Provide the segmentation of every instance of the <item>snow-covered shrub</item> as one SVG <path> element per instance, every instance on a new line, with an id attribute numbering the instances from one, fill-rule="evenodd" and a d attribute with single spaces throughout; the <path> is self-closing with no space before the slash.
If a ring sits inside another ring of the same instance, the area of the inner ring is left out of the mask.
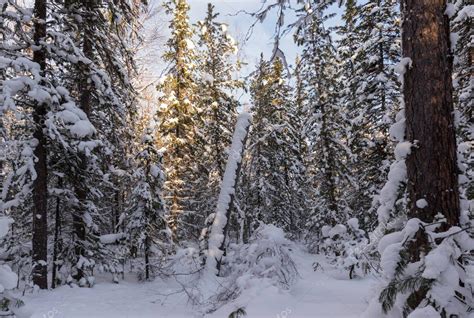
<path id="1" fill-rule="evenodd" d="M 323 241 L 320 245 L 321 252 L 327 256 L 331 264 L 332 264 L 337 268 L 347 271 L 350 279 L 357 275 L 362 276 L 368 272 L 370 267 L 367 261 L 367 256 L 364 255 L 368 240 L 365 231 L 359 228 L 359 221 L 355 218 L 351 218 L 345 223 L 348 225 L 338 224 L 332 227 L 327 225 L 322 227 L 321 236 L 322 234 Z"/>
<path id="2" fill-rule="evenodd" d="M 248 244 L 229 244 L 222 260 L 220 275 L 216 276 L 214 271 L 206 269 L 203 265 L 199 248 L 193 247 L 178 249 L 176 254 L 171 257 L 167 266 L 163 268 L 161 278 L 171 280 L 178 289 L 172 293 L 184 292 L 192 303 L 199 306 L 203 312 L 211 312 L 230 301 L 236 298 L 245 290 L 262 284 L 288 289 L 298 276 L 295 262 L 291 259 L 291 252 L 295 247 L 293 243 L 286 238 L 283 230 L 273 225 L 261 224 L 250 238 Z"/>
<path id="3" fill-rule="evenodd" d="M 298 274 L 295 264 L 290 255 L 294 245 L 286 238 L 283 230 L 273 225 L 261 224 L 252 236 L 248 244 L 239 245 L 235 244 L 231 244 L 227 250 L 227 254 L 224 258 L 222 276 L 227 277 L 233 277 L 240 286 L 244 289 L 248 279 L 263 278 L 271 280 L 271 282 L 280 287 L 287 288 L 294 282 Z"/>
<path id="4" fill-rule="evenodd" d="M 9 293 L 9 290 L 13 289 L 17 286 L 18 280 L 17 274 L 13 272 L 9 266 L 2 261 L 0 263 L 0 316 L 13 315 L 14 308 L 21 306 L 22 302 Z M 7 235 L 10 226 L 13 221 L 10 217 L 0 217 L 0 241 Z"/>

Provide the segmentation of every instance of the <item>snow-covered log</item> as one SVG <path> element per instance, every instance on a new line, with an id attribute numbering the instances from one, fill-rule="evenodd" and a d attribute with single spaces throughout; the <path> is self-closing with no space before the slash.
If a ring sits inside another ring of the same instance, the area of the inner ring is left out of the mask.
<path id="1" fill-rule="evenodd" d="M 244 149 L 251 121 L 251 113 L 243 112 L 238 116 L 227 163 L 221 186 L 220 194 L 219 195 L 214 219 L 211 228 L 208 244 L 206 267 L 218 274 L 222 257 L 224 253 L 225 238 L 227 233 L 228 223 L 233 204 L 236 186 L 238 181 Z"/>

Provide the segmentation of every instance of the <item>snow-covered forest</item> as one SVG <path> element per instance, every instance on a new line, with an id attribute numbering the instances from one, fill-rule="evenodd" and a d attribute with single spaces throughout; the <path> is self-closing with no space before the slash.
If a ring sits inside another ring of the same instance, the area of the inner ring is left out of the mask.
<path id="1" fill-rule="evenodd" d="M 241 33 L 234 35 L 213 1 L 192 20 L 188 0 L 0 0 L 0 317 L 100 318 L 143 317 L 295 318 L 300 317 L 474 318 L 474 163 L 473 148 L 474 5 L 471 0 L 254 0 L 259 6 L 243 1 L 232 15 L 252 21 Z M 242 52 L 251 39 L 262 46 L 252 59 Z M 259 33 L 258 24 L 272 25 L 270 39 Z M 289 37 L 296 58 L 287 54 Z M 271 40 L 271 54 L 260 54 Z"/>

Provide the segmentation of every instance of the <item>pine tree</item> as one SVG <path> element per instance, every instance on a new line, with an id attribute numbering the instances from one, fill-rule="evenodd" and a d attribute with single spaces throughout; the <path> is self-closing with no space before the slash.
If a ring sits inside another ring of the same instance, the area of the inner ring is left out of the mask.
<path id="1" fill-rule="evenodd" d="M 347 124 L 343 116 L 344 108 L 339 103 L 340 84 L 338 80 L 338 62 L 335 48 L 330 35 L 330 30 L 325 28 L 324 21 L 328 18 L 323 12 L 327 7 L 323 5 L 317 8 L 318 12 L 312 15 L 298 28 L 295 38 L 297 43 L 303 47 L 301 73 L 304 80 L 303 84 L 307 95 L 307 106 L 310 111 L 306 124 L 308 129 L 311 133 L 309 137 L 311 162 L 311 183 L 315 189 L 313 200 L 315 208 L 307 225 L 310 231 L 319 233 L 323 225 L 333 226 L 347 220 L 349 213 L 347 203 L 343 201 L 341 193 L 350 180 L 347 163 L 350 154 L 346 144 L 346 128 Z"/>
<path id="2" fill-rule="evenodd" d="M 190 186 L 192 182 L 192 174 L 196 173 L 195 162 L 194 145 L 201 115 L 201 111 L 198 107 L 197 85 L 195 77 L 195 71 L 197 60 L 197 56 L 192 39 L 193 32 L 190 26 L 187 14 L 189 7 L 185 0 L 173 0 L 166 3 L 167 12 L 173 15 L 170 25 L 172 35 L 167 44 L 167 50 L 163 57 L 165 61 L 169 63 L 169 72 L 159 88 L 163 95 L 160 99 L 157 113 L 158 119 L 158 132 L 160 141 L 166 149 L 164 156 L 164 165 L 167 176 L 165 186 L 167 203 L 169 212 L 169 226 L 173 234 L 173 241 L 177 241 L 182 235 L 178 233 L 179 223 L 183 213 L 187 215 L 192 214 L 190 204 L 192 197 Z"/>
<path id="3" fill-rule="evenodd" d="M 344 86 L 341 101 L 348 110 L 348 116 L 351 121 L 350 147 L 353 155 L 351 167 L 353 178 L 356 183 L 356 190 L 350 199 L 350 204 L 358 218 L 362 221 L 365 228 L 372 229 L 376 222 L 374 211 L 377 207 L 375 197 L 387 176 L 392 151 L 391 144 L 387 138 L 389 126 L 398 108 L 400 93 L 400 88 L 393 68 L 400 58 L 399 33 L 399 13 L 396 1 L 390 0 L 375 0 L 359 5 L 354 1 L 348 1 L 343 17 L 344 25 L 338 28 L 338 33 L 341 37 L 338 44 L 339 56 L 342 62 L 341 69 L 342 82 Z"/>
<path id="4" fill-rule="evenodd" d="M 301 211 L 301 192 L 302 176 L 304 169 L 298 146 L 294 115 L 295 114 L 291 99 L 291 89 L 286 82 L 283 64 L 281 60 L 277 59 L 272 63 L 264 61 L 262 56 L 250 88 L 252 99 L 253 123 L 249 134 L 248 145 L 248 153 L 246 157 L 241 194 L 242 198 L 240 202 L 246 205 L 241 207 L 245 211 L 247 216 L 246 225 L 247 237 L 260 221 L 270 224 L 274 224 L 283 228 L 297 232 L 299 215 Z"/>
<path id="5" fill-rule="evenodd" d="M 41 228 L 43 233 L 54 232 L 52 251 L 54 286 L 60 278 L 63 283 L 70 272 L 69 268 L 81 264 L 93 265 L 95 261 L 85 259 L 85 245 L 89 247 L 88 257 L 101 258 L 91 250 L 96 249 L 100 232 L 97 222 L 97 204 L 100 200 L 104 184 L 109 184 L 101 169 L 105 164 L 103 153 L 114 153 L 108 148 L 110 136 L 119 136 L 124 126 L 120 126 L 118 119 L 127 112 L 121 112 L 130 100 L 130 85 L 127 79 L 127 73 L 121 66 L 131 63 L 119 63 L 129 55 L 118 33 L 128 27 L 110 29 L 112 20 L 118 23 L 118 18 L 109 19 L 108 13 L 113 12 L 117 15 L 122 12 L 119 8 L 133 8 L 116 1 L 104 3 L 70 1 L 66 3 L 49 1 L 37 5 L 49 20 L 45 25 L 41 19 L 31 19 L 30 10 L 26 10 L 12 1 L 2 6 L 1 16 L 12 22 L 2 24 L 2 31 L 13 45 L 2 46 L 1 51 L 3 59 L 0 66 L 5 77 L 0 95 L 3 118 L 13 118 L 7 120 L 7 146 L 11 152 L 7 160 L 7 177 L 3 186 L 2 209 L 11 211 L 15 221 L 26 225 L 13 228 L 8 251 L 13 255 L 15 264 L 22 267 L 29 264 L 37 267 L 45 265 L 40 276 L 34 274 L 33 278 L 41 277 L 40 287 L 46 286 L 46 263 L 38 262 L 31 264 L 25 254 L 23 240 L 30 239 L 33 233 L 35 250 L 41 242 L 42 250 L 47 251 L 47 239 L 37 240 L 37 231 L 27 231 L 26 226 L 31 226 L 31 222 L 26 222 L 24 212 L 32 207 L 32 198 L 39 199 L 37 194 L 39 181 L 46 195 L 48 221 L 55 224 L 45 228 L 46 220 Z M 92 41 L 93 54 L 87 56 L 83 40 L 84 28 L 91 27 L 96 40 Z M 44 151 L 44 162 L 33 160 L 34 151 Z M 37 170 L 48 169 L 48 174 L 37 178 Z M 105 15 L 95 15 L 94 23 L 90 23 L 90 11 Z M 39 49 L 30 50 L 35 38 Z M 83 236 L 85 227 L 90 229 L 85 241 Z M 69 233 L 75 233 L 78 238 L 70 241 Z M 43 28 L 39 34 L 34 33 L 36 25 Z M 44 142 L 43 149 L 37 147 L 37 140 Z M 67 213 L 79 209 L 81 215 Z M 87 24 L 81 25 L 81 17 L 85 18 Z M 86 284 L 81 278 L 80 268 L 77 278 Z M 89 107 L 93 100 L 97 108 Z M 83 4 L 95 6 L 84 9 Z M 91 95 L 88 104 L 86 96 Z M 33 64 L 35 60 L 44 62 Z M 38 119 L 41 125 L 34 124 Z M 77 249 L 66 248 L 72 245 Z M 13 85 L 22 82 L 21 86 Z"/>
<path id="6" fill-rule="evenodd" d="M 76 258 L 83 258 L 94 253 L 101 259 L 97 237 L 101 234 L 115 233 L 118 229 L 120 216 L 124 213 L 123 186 L 131 176 L 123 173 L 128 167 L 128 141 L 133 137 L 127 132 L 131 124 L 130 119 L 136 107 L 135 94 L 131 82 L 135 66 L 130 45 L 126 40 L 130 40 L 135 36 L 137 15 L 140 8 L 140 2 L 88 0 L 89 1 L 69 1 L 66 7 L 70 28 L 80 30 L 75 35 L 82 45 L 81 50 L 85 58 L 73 71 L 73 78 L 70 84 L 82 110 L 91 121 L 95 129 L 94 142 L 80 146 L 78 160 L 71 181 L 78 199 L 73 216 Z M 83 275 L 83 269 L 76 268 L 79 281 Z M 98 200 L 103 196 L 110 198 L 110 200 Z M 98 186 L 90 188 L 91 183 Z M 113 225 L 109 226 L 112 218 Z"/>
<path id="7" fill-rule="evenodd" d="M 47 288 L 48 232 L 48 181 L 54 178 L 51 167 L 54 162 L 53 152 L 58 149 L 66 152 L 70 150 L 73 137 L 79 126 L 71 125 L 82 120 L 80 129 L 88 128 L 87 121 L 78 110 L 67 89 L 62 86 L 62 79 L 66 78 L 66 65 L 76 62 L 81 56 L 68 34 L 60 33 L 45 23 L 53 3 L 46 1 L 36 1 L 33 13 L 38 18 L 31 20 L 30 10 L 24 10 L 13 1 L 3 3 L 1 14 L 9 23 L 2 24 L 3 32 L 9 39 L 10 45 L 2 46 L 1 51 L 3 59 L 0 66 L 5 77 L 2 83 L 2 91 L 0 97 L 4 118 L 10 118 L 9 123 L 7 143 L 12 151 L 8 175 L 3 185 L 2 210 L 12 210 L 15 221 L 33 226 L 33 232 L 21 227 L 17 234 L 26 233 L 21 239 L 33 239 L 32 250 L 33 282 L 41 288 Z M 24 211 L 33 210 L 32 222 L 25 222 Z M 53 15 L 51 25 L 61 25 L 60 15 Z M 65 111 L 66 107 L 69 112 L 67 117 Z M 31 50 L 33 44 L 37 47 Z"/>
<path id="8" fill-rule="evenodd" d="M 465 269 L 461 264 L 472 248 L 474 241 L 461 227 L 456 154 L 456 146 L 452 92 L 452 62 L 449 55 L 449 21 L 445 14 L 446 2 L 418 1 L 404 1 L 402 5 L 403 18 L 403 64 L 400 70 L 404 78 L 403 89 L 406 119 L 405 135 L 406 141 L 397 145 L 396 152 L 406 158 L 407 194 L 408 198 L 406 206 L 408 219 L 402 230 L 386 235 L 379 244 L 384 275 L 388 282 L 380 294 L 379 299 L 384 314 L 398 310 L 405 316 L 426 312 L 443 317 L 466 315 L 472 300 L 469 283 L 465 281 Z M 428 40 L 423 36 L 428 28 L 432 33 Z M 449 291 L 448 293 L 439 293 L 440 290 Z M 423 82 L 423 89 L 418 88 Z"/>
<path id="9" fill-rule="evenodd" d="M 243 86 L 241 81 L 235 79 L 236 72 L 240 69 L 240 62 L 236 59 L 237 47 L 235 41 L 227 32 L 227 25 L 216 21 L 219 14 L 214 12 L 215 8 L 212 4 L 208 4 L 207 16 L 203 21 L 199 21 L 197 25 L 199 33 L 199 55 L 197 69 L 199 81 L 198 88 L 200 97 L 199 102 L 199 107 L 202 111 L 203 125 L 200 129 L 200 141 L 201 147 L 196 150 L 200 152 L 199 159 L 199 178 L 195 182 L 194 192 L 198 192 L 194 210 L 198 211 L 202 219 L 198 223 L 203 225 L 203 220 L 211 213 L 215 211 L 217 199 L 227 160 L 227 150 L 231 143 L 233 127 L 235 123 L 236 115 L 239 104 L 233 95 L 237 89 Z"/>
<path id="10" fill-rule="evenodd" d="M 147 129 L 142 139 L 140 150 L 137 156 L 137 166 L 134 170 L 133 177 L 136 183 L 132 191 L 131 205 L 129 211 L 127 230 L 130 234 L 131 244 L 136 249 L 135 253 L 142 250 L 144 259 L 144 279 L 148 280 L 152 277 L 153 271 L 153 257 L 162 256 L 165 254 L 167 244 L 169 243 L 168 231 L 162 195 L 164 176 L 161 166 L 161 155 L 156 148 L 156 143 L 153 138 L 151 129 Z"/>

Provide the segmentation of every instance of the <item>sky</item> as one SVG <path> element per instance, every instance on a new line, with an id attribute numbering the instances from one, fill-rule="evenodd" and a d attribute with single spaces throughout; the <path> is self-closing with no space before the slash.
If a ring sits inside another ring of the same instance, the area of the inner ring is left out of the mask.
<path id="1" fill-rule="evenodd" d="M 239 58 L 248 64 L 243 67 L 240 76 L 246 76 L 254 70 L 256 64 L 260 58 L 260 54 L 263 53 L 265 59 L 271 58 L 273 47 L 273 38 L 276 19 L 276 15 L 274 11 L 261 23 L 259 22 L 254 25 L 252 34 L 247 41 L 244 41 L 247 34 L 250 28 L 255 21 L 255 18 L 245 13 L 238 11 L 254 12 L 258 10 L 262 7 L 262 0 L 188 0 L 190 7 L 189 17 L 191 23 L 195 23 L 205 17 L 208 3 L 215 5 L 215 12 L 221 13 L 216 20 L 229 25 L 229 33 L 239 44 L 240 49 L 239 54 Z M 292 65 L 298 53 L 299 49 L 293 41 L 293 32 L 290 32 L 280 40 L 280 47 L 285 54 L 288 64 Z M 337 14 L 336 17 L 328 21 L 328 24 L 333 25 L 338 24 L 340 20 L 339 16 L 343 9 L 333 6 L 328 10 Z M 294 12 L 288 11 L 285 18 L 285 24 L 293 22 L 296 18 Z M 161 73 L 164 66 L 158 64 L 154 73 Z M 159 5 L 160 0 L 155 0 L 152 5 Z M 171 17 L 167 16 L 162 20 L 169 21 Z M 169 34 L 165 25 L 163 32 Z M 276 0 L 266 0 L 271 4 Z M 248 96 L 243 95 L 244 103 Z"/>
<path id="2" fill-rule="evenodd" d="M 192 22 L 200 20 L 204 18 L 207 8 L 207 4 L 210 2 L 215 5 L 216 11 L 220 13 L 219 21 L 229 24 L 229 32 L 236 40 L 242 44 L 244 38 L 252 24 L 255 22 L 255 18 L 245 13 L 238 13 L 240 9 L 249 12 L 256 12 L 262 5 L 262 0 L 188 0 L 190 7 L 190 19 Z M 273 38 L 275 25 L 276 21 L 275 12 L 272 13 L 261 23 L 255 24 L 252 35 L 243 45 L 241 54 L 252 68 L 259 59 L 261 52 L 266 59 L 271 58 L 273 47 Z M 289 64 L 293 63 L 299 50 L 293 41 L 293 33 L 289 32 L 281 41 L 280 46 L 284 52 Z M 289 10 L 285 19 L 285 23 L 292 23 L 295 19 L 295 14 Z M 329 11 L 339 13 L 341 9 L 334 6 Z M 327 23 L 333 24 L 338 23 L 339 18 L 337 17 Z M 272 3 L 276 1 L 269 0 L 268 3 Z"/>

